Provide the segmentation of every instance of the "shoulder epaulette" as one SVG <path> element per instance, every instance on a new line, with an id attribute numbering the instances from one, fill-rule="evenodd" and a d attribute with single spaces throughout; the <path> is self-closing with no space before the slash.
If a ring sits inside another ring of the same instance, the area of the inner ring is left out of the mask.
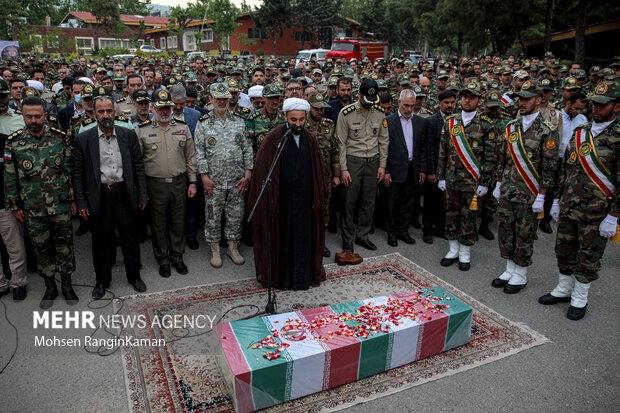
<path id="1" fill-rule="evenodd" d="M 75 115 L 71 118 L 73 119 L 77 119 L 76 120 L 80 118 L 82 116 L 80 115 Z"/>
<path id="2" fill-rule="evenodd" d="M 245 120 L 246 119 L 244 114 L 236 113 L 237 112 L 232 112 L 233 117 L 237 117 L 241 119 L 241 120 Z"/>
<path id="3" fill-rule="evenodd" d="M 450 119 L 457 117 L 459 115 L 456 113 L 453 114 L 448 116 L 447 115 L 445 119 L 447 120 Z"/>
<path id="4" fill-rule="evenodd" d="M 23 129 L 19 129 L 7 137 L 8 140 L 11 140 L 17 137 L 23 133 Z"/>
<path id="5" fill-rule="evenodd" d="M 125 117 L 121 115 L 115 117 L 115 120 L 118 120 L 124 122 L 128 122 L 128 119 Z"/>
<path id="6" fill-rule="evenodd" d="M 199 118 L 199 121 L 203 121 L 211 117 L 210 116 L 208 113 L 203 115 Z"/>
<path id="7" fill-rule="evenodd" d="M 51 127 L 50 130 L 61 134 L 64 135 L 66 135 L 66 133 L 61 130 L 54 127 Z"/>
<path id="8" fill-rule="evenodd" d="M 182 124 L 186 124 L 187 123 L 183 120 L 175 117 L 174 119 L 176 123 L 177 122 Z"/>
<path id="9" fill-rule="evenodd" d="M 261 111 L 257 110 L 258 111 L 255 111 L 249 115 L 248 120 L 253 120 L 261 114 Z"/>
<path id="10" fill-rule="evenodd" d="M 114 102 L 118 103 L 122 102 L 126 100 L 124 97 L 123 97 L 116 99 L 116 101 Z"/>
<path id="11" fill-rule="evenodd" d="M 88 125 L 97 121 L 96 120 L 95 118 L 89 118 L 85 120 L 81 123 L 84 125 Z"/>
<path id="12" fill-rule="evenodd" d="M 354 112 L 356 109 L 354 105 L 355 104 L 352 104 L 342 109 L 343 116 L 344 114 L 345 116 L 352 112 Z"/>
<path id="13" fill-rule="evenodd" d="M 374 109 L 379 110 L 377 111 L 385 112 L 385 109 L 379 105 L 373 105 Z"/>
<path id="14" fill-rule="evenodd" d="M 494 121 L 490 118 L 485 115 L 482 115 L 481 118 L 481 120 L 483 120 L 489 123 L 494 123 Z"/>
<path id="15" fill-rule="evenodd" d="M 514 119 L 510 120 L 507 124 L 508 125 L 516 123 L 518 120 L 519 119 Z"/>
<path id="16" fill-rule="evenodd" d="M 588 123 L 583 123 L 585 124 L 581 124 L 575 127 L 575 129 L 585 128 L 590 124 Z"/>
<path id="17" fill-rule="evenodd" d="M 323 122 L 331 125 L 332 124 L 334 124 L 333 120 L 329 118 L 322 118 L 322 120 Z"/>
<path id="18" fill-rule="evenodd" d="M 554 125 L 548 121 L 544 119 L 543 118 L 542 123 L 546 126 L 552 131 L 554 131 L 556 129 Z"/>
<path id="19" fill-rule="evenodd" d="M 53 116 L 48 116 L 48 120 L 52 122 L 56 122 L 58 120 Z"/>
<path id="20" fill-rule="evenodd" d="M 14 112 L 16 114 L 22 114 L 22 111 L 19 109 L 15 109 Z"/>
<path id="21" fill-rule="evenodd" d="M 430 114 L 434 114 L 434 112 L 429 109 L 425 107 L 421 108 L 427 113 Z"/>
<path id="22" fill-rule="evenodd" d="M 252 111 L 250 109 L 246 107 L 242 107 L 241 111 L 245 113 L 248 113 Z"/>
<path id="23" fill-rule="evenodd" d="M 151 120 L 147 120 L 143 122 L 138 125 L 138 127 L 143 127 L 149 125 L 151 122 Z"/>

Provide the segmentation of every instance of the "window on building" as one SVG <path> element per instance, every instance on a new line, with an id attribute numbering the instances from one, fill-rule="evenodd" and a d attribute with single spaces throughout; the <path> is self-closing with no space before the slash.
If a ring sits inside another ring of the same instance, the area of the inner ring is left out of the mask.
<path id="1" fill-rule="evenodd" d="M 52 48 L 56 49 L 60 47 L 59 44 L 59 37 L 57 36 L 52 37 L 54 38 L 48 38 L 47 43 L 47 49 Z"/>
<path id="2" fill-rule="evenodd" d="M 162 49 L 162 50 L 166 49 L 166 39 L 167 38 L 164 37 L 160 38 L 160 49 Z"/>
<path id="3" fill-rule="evenodd" d="M 154 39 L 150 39 L 150 45 L 153 47 L 155 47 L 155 41 Z"/>
<path id="4" fill-rule="evenodd" d="M 203 37 L 202 38 L 201 43 L 206 43 L 213 42 L 213 33 L 211 29 L 203 29 L 202 32 Z"/>
<path id="5" fill-rule="evenodd" d="M 186 49 L 191 51 L 196 49 L 195 38 L 193 33 L 189 33 L 191 34 L 186 34 L 185 38 L 186 40 Z"/>
<path id="6" fill-rule="evenodd" d="M 94 42 L 93 38 L 83 38 L 77 37 L 75 38 L 76 48 L 76 52 L 80 55 L 91 55 L 93 50 Z"/>
<path id="7" fill-rule="evenodd" d="M 255 28 L 248 28 L 248 38 L 253 39 L 267 39 L 267 36 L 265 32 L 257 29 Z"/>

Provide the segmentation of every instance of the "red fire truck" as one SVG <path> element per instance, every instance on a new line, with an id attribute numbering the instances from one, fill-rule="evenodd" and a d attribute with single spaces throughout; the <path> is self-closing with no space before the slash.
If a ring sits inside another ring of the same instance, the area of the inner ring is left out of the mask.
<path id="1" fill-rule="evenodd" d="M 342 37 L 333 39 L 331 49 L 327 54 L 325 58 L 340 59 L 346 59 L 347 62 L 354 58 L 359 61 L 366 57 L 368 57 L 373 62 L 379 58 L 383 58 L 387 60 L 388 56 L 389 43 L 380 41 Z"/>

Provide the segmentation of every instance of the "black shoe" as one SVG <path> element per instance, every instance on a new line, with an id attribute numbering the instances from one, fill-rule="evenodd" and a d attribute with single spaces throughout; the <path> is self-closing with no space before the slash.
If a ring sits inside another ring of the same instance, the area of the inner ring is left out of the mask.
<path id="1" fill-rule="evenodd" d="M 518 293 L 523 289 L 525 288 L 527 284 L 520 285 L 516 285 L 506 284 L 504 287 L 503 292 L 507 294 L 514 294 Z"/>
<path id="2" fill-rule="evenodd" d="M 352 253 L 354 252 L 354 248 L 352 243 L 348 242 L 344 242 L 343 245 L 343 250 L 348 250 Z"/>
<path id="3" fill-rule="evenodd" d="M 104 296 L 106 292 L 106 286 L 102 284 L 97 284 L 93 290 L 92 293 L 92 297 L 94 300 L 98 300 L 104 297 Z"/>
<path id="4" fill-rule="evenodd" d="M 413 218 L 411 222 L 411 226 L 416 229 L 421 229 L 422 227 L 421 223 L 419 222 L 418 218 Z"/>
<path id="5" fill-rule="evenodd" d="M 58 291 L 54 277 L 45 277 L 46 290 L 41 300 L 39 305 L 40 309 L 48 309 L 52 306 L 55 299 L 58 295 Z"/>
<path id="6" fill-rule="evenodd" d="M 495 238 L 494 234 L 492 233 L 488 227 L 488 224 L 484 221 L 480 226 L 478 230 L 479 235 L 488 240 L 494 240 Z"/>
<path id="7" fill-rule="evenodd" d="M 548 221 L 546 220 L 541 220 L 539 226 L 542 232 L 543 231 L 545 233 L 550 234 L 553 232 L 551 227 Z"/>
<path id="8" fill-rule="evenodd" d="M 555 297 L 549 293 L 540 297 L 539 296 L 538 302 L 543 305 L 551 305 L 556 304 L 562 302 L 569 302 L 571 299 L 571 297 Z"/>
<path id="9" fill-rule="evenodd" d="M 335 234 L 337 231 L 337 227 L 336 220 L 331 220 L 328 225 L 328 232 Z"/>
<path id="10" fill-rule="evenodd" d="M 408 234 L 406 233 L 404 234 L 399 234 L 397 235 L 397 239 L 401 240 L 410 245 L 414 245 L 416 241 Z"/>
<path id="11" fill-rule="evenodd" d="M 63 289 L 62 294 L 65 300 L 68 305 L 75 305 L 79 302 L 79 298 L 73 289 L 69 289 L 71 290 L 64 290 Z"/>
<path id="12" fill-rule="evenodd" d="M 433 244 L 433 238 L 432 231 L 425 231 L 423 234 L 423 242 L 429 244 Z"/>
<path id="13" fill-rule="evenodd" d="M 188 269 L 186 265 L 185 265 L 183 261 L 181 261 L 177 263 L 172 263 L 172 265 L 179 274 L 184 275 L 188 274 Z"/>
<path id="14" fill-rule="evenodd" d="M 171 276 L 171 273 L 170 264 L 164 264 L 159 266 L 159 273 L 163 278 L 167 278 Z"/>
<path id="15" fill-rule="evenodd" d="M 470 267 L 470 263 L 468 261 L 467 263 L 461 262 L 459 260 L 459 270 L 462 271 L 469 271 Z"/>
<path id="16" fill-rule="evenodd" d="M 196 250 L 199 249 L 199 244 L 197 240 L 193 239 L 192 240 L 188 239 L 186 242 L 187 247 L 192 250 Z"/>
<path id="17" fill-rule="evenodd" d="M 388 239 L 387 241 L 388 245 L 393 247 L 397 247 L 398 243 L 396 237 L 394 236 L 388 235 Z"/>
<path id="18" fill-rule="evenodd" d="M 578 308 L 571 305 L 568 310 L 567 313 L 567 318 L 571 320 L 579 320 L 583 318 L 585 314 L 587 306 L 587 303 L 586 306 L 582 307 L 583 308 Z"/>
<path id="19" fill-rule="evenodd" d="M 326 247 L 324 247 L 324 251 L 323 256 L 327 258 L 331 256 L 331 254 L 330 250 Z"/>
<path id="20" fill-rule="evenodd" d="M 7 286 L 5 290 L 0 291 L 0 297 L 1 297 L 11 292 L 11 291 L 8 286 Z"/>
<path id="21" fill-rule="evenodd" d="M 133 286 L 134 290 L 140 293 L 145 292 L 146 290 L 146 286 L 144 282 L 139 278 L 138 278 L 134 281 Z"/>
<path id="22" fill-rule="evenodd" d="M 366 240 L 356 239 L 355 243 L 358 245 L 362 246 L 368 250 L 374 251 L 377 250 L 377 246 L 369 240 Z"/>
<path id="23" fill-rule="evenodd" d="M 492 287 L 497 288 L 502 288 L 506 286 L 508 284 L 508 280 L 503 280 L 499 278 L 495 278 L 492 282 Z"/>
<path id="24" fill-rule="evenodd" d="M 81 236 L 85 234 L 89 231 L 88 226 L 85 222 L 82 222 L 78 229 L 77 228 L 76 234 L 77 236 Z"/>
<path id="25" fill-rule="evenodd" d="M 20 286 L 13 289 L 13 301 L 22 301 L 26 298 L 27 294 L 26 287 L 24 286 Z"/>
<path id="26" fill-rule="evenodd" d="M 440 263 L 441 266 L 446 267 L 450 266 L 456 262 L 458 262 L 458 257 L 454 258 L 443 258 Z"/>

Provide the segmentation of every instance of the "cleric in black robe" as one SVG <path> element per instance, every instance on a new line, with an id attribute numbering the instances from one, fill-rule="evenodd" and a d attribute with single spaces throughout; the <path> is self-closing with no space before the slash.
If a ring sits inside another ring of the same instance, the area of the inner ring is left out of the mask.
<path id="1" fill-rule="evenodd" d="M 327 178 L 324 171 L 322 155 L 316 138 L 304 127 L 306 114 L 311 108 L 305 100 L 296 98 L 285 99 L 283 107 L 288 124 L 277 127 L 266 135 L 257 153 L 248 202 L 249 209 L 253 208 L 280 143 L 284 144 L 283 153 L 274 170 L 270 191 L 271 246 L 272 266 L 272 286 L 279 289 L 288 289 L 301 290 L 308 289 L 309 285 L 317 286 L 327 278 L 322 263 L 325 239 L 324 210 L 327 193 Z M 252 220 L 254 236 L 254 252 L 257 278 L 263 286 L 267 286 L 267 252 L 266 211 L 265 198 L 260 203 Z M 295 125 L 297 130 L 284 141 L 282 139 L 287 130 Z"/>

